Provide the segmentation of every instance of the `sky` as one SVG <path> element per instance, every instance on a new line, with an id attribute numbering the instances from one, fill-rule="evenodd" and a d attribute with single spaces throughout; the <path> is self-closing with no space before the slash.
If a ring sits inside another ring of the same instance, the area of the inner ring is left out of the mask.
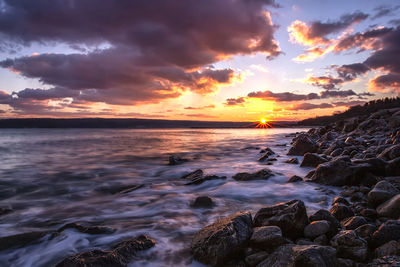
<path id="1" fill-rule="evenodd" d="M 256 121 L 262 118 L 278 121 L 297 120 L 344 111 L 351 106 L 363 104 L 370 100 L 400 95 L 400 16 L 400 0 L 380 1 L 364 0 L 329 1 L 311 0 L 154 0 L 148 1 L 134 0 L 0 0 L 0 118 L 44 117 L 65 118 L 86 117 L 229 121 Z"/>

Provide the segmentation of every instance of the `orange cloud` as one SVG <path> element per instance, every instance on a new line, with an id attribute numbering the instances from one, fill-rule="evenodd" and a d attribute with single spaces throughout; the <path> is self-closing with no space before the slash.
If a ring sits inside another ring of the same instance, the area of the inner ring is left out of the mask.
<path id="1" fill-rule="evenodd" d="M 373 79 L 369 81 L 368 87 L 369 91 L 375 92 L 394 93 L 400 93 L 400 74 L 394 73 L 390 73 L 384 75 L 378 76 Z"/>

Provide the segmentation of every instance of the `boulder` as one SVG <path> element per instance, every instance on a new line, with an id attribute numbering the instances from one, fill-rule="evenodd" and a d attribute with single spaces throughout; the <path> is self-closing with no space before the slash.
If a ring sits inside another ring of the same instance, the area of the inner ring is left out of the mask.
<path id="1" fill-rule="evenodd" d="M 370 208 L 366 208 L 361 210 L 360 215 L 361 215 L 370 219 L 376 219 L 377 215 L 377 213 L 375 209 Z"/>
<path id="2" fill-rule="evenodd" d="M 384 150 L 383 151 L 383 152 L 378 155 L 378 158 L 382 158 L 386 160 L 392 160 L 396 158 L 400 157 L 400 144 L 396 145 L 394 145 L 389 147 Z"/>
<path id="3" fill-rule="evenodd" d="M 281 245 L 289 243 L 289 241 L 282 236 L 282 233 L 280 228 L 276 226 L 260 226 L 262 227 L 257 227 L 253 229 L 253 233 L 250 239 L 250 244 L 252 247 L 261 249 L 266 250 L 270 250 L 275 248 Z"/>
<path id="4" fill-rule="evenodd" d="M 322 184 L 339 186 L 348 184 L 347 177 L 349 174 L 347 170 L 350 165 L 351 167 L 351 162 L 349 157 L 345 156 L 344 157 L 340 157 L 333 160 L 325 163 L 319 164 L 314 173 L 310 179 L 310 181 Z"/>
<path id="5" fill-rule="evenodd" d="M 358 261 L 366 261 L 368 254 L 368 249 L 367 242 L 363 239 L 357 236 L 354 230 L 343 230 L 333 237 L 331 241 L 331 245 L 337 249 L 337 255 L 338 257 L 350 259 Z"/>
<path id="6" fill-rule="evenodd" d="M 70 256 L 65 259 L 56 265 L 56 267 L 73 267 L 96 266 L 100 267 L 115 266 L 127 266 L 139 251 L 146 250 L 154 246 L 155 245 L 155 241 L 144 235 L 123 241 L 117 244 L 110 250 L 94 250 L 85 252 Z"/>
<path id="7" fill-rule="evenodd" d="M 387 256 L 395 255 L 400 256 L 400 244 L 398 241 L 392 240 L 375 249 L 375 257 L 378 258 L 382 257 Z"/>
<path id="8" fill-rule="evenodd" d="M 332 204 L 333 205 L 337 203 L 342 204 L 348 206 L 350 206 L 350 203 L 344 198 L 342 197 L 338 197 L 338 196 L 334 198 Z"/>
<path id="9" fill-rule="evenodd" d="M 330 237 L 334 235 L 338 232 L 338 228 L 340 228 L 340 224 L 339 222 L 329 211 L 321 209 L 322 210 L 319 210 L 315 213 L 309 217 L 309 220 L 313 222 L 316 221 L 324 220 L 329 222 L 330 224 L 329 232 L 326 234 Z"/>
<path id="10" fill-rule="evenodd" d="M 250 212 L 240 212 L 219 220 L 212 224 L 205 227 L 195 234 L 193 238 L 191 247 L 194 259 L 205 264 L 207 264 L 215 266 L 223 264 L 236 257 L 241 255 L 248 241 L 252 235 L 252 220 Z"/>
<path id="11" fill-rule="evenodd" d="M 315 152 L 318 148 L 318 146 L 315 141 L 308 136 L 309 135 L 302 133 L 304 134 L 301 134 L 295 138 L 295 141 L 289 151 L 288 154 L 289 155 L 303 156 L 305 153 L 310 152 Z"/>
<path id="12" fill-rule="evenodd" d="M 282 231 L 284 236 L 295 239 L 303 234 L 304 228 L 309 222 L 307 215 L 306 210 L 304 203 L 300 200 L 292 200 L 287 202 L 281 203 L 263 208 L 258 211 L 254 218 L 254 224 L 256 227 L 263 226 L 278 226 Z"/>
<path id="13" fill-rule="evenodd" d="M 369 242 L 370 239 L 373 234 L 377 229 L 377 228 L 375 225 L 371 224 L 365 224 L 355 229 L 355 233 L 360 237 Z"/>
<path id="14" fill-rule="evenodd" d="M 319 165 L 320 164 L 327 162 L 327 159 L 323 158 L 323 157 L 316 153 L 307 153 L 305 154 L 300 166 L 303 167 L 315 167 Z"/>
<path id="15" fill-rule="evenodd" d="M 200 169 L 199 169 L 192 172 L 181 177 L 181 179 L 184 179 L 188 181 L 188 182 L 185 183 L 185 185 L 197 185 L 209 180 L 222 179 L 226 179 L 226 176 L 209 175 L 205 176 L 204 175 L 203 171 Z"/>
<path id="16" fill-rule="evenodd" d="M 303 181 L 303 180 L 300 176 L 294 175 L 286 182 L 291 183 L 293 183 L 301 181 Z"/>
<path id="17" fill-rule="evenodd" d="M 384 180 L 390 183 L 394 186 L 399 190 L 400 190 L 400 176 L 390 176 L 388 177 L 384 177 Z"/>
<path id="18" fill-rule="evenodd" d="M 394 196 L 398 194 L 400 194 L 400 191 L 394 186 L 390 183 L 384 180 L 379 182 L 374 186 L 374 187 L 368 194 L 368 202 L 373 205 L 376 206 L 388 200 Z"/>
<path id="19" fill-rule="evenodd" d="M 400 238 L 400 221 L 396 220 L 389 220 L 384 223 L 380 225 L 380 226 L 373 234 L 371 238 L 371 242 L 370 242 L 373 247 L 377 247 L 382 245 L 392 240 L 399 240 Z"/>
<path id="20" fill-rule="evenodd" d="M 386 176 L 400 176 L 400 157 L 389 161 L 386 167 Z"/>
<path id="21" fill-rule="evenodd" d="M 263 169 L 259 171 L 254 173 L 245 173 L 247 172 L 239 173 L 235 174 L 232 178 L 238 181 L 260 180 L 265 180 L 269 178 L 274 175 L 272 171 L 268 169 Z"/>
<path id="22" fill-rule="evenodd" d="M 191 207 L 196 208 L 212 208 L 214 203 L 213 202 L 211 198 L 207 196 L 199 196 L 191 203 Z"/>
<path id="23" fill-rule="evenodd" d="M 400 265 L 400 256 L 386 256 L 376 259 L 375 259 L 370 263 L 368 265 L 368 267 L 399 267 Z"/>
<path id="24" fill-rule="evenodd" d="M 353 210 L 349 207 L 345 205 L 337 203 L 331 207 L 330 212 L 334 217 L 340 221 L 346 218 L 354 216 L 354 214 Z"/>
<path id="25" fill-rule="evenodd" d="M 350 230 L 354 230 L 359 227 L 363 225 L 368 223 L 366 219 L 364 217 L 360 216 L 354 216 L 343 220 L 342 223 L 342 225 L 346 228 L 344 229 Z"/>
<path id="26" fill-rule="evenodd" d="M 266 251 L 261 251 L 247 256 L 245 259 L 246 266 L 253 267 L 257 265 L 259 263 L 265 259 L 269 256 L 269 253 L 265 252 Z"/>
<path id="27" fill-rule="evenodd" d="M 269 256 L 256 267 L 269 267 L 290 266 L 294 266 L 321 267 L 321 266 L 328 267 L 334 267 L 338 266 L 338 262 L 336 256 L 336 250 L 333 248 L 328 246 L 310 245 L 285 245 L 278 248 Z"/>
<path id="28" fill-rule="evenodd" d="M 328 221 L 324 220 L 319 220 L 321 221 L 314 221 L 312 222 L 304 228 L 304 236 L 308 238 L 315 238 L 319 236 L 323 235 L 329 232 L 330 228 L 330 224 Z"/>
<path id="29" fill-rule="evenodd" d="M 115 232 L 115 229 L 109 228 L 111 227 L 99 226 L 85 226 L 78 223 L 68 223 L 57 230 L 57 232 L 61 232 L 65 230 L 66 229 L 75 229 L 80 232 L 82 233 L 91 234 L 109 234 Z"/>
<path id="30" fill-rule="evenodd" d="M 396 219 L 400 218 L 400 194 L 397 194 L 397 195 L 388 200 L 379 206 L 377 208 L 377 212 L 379 216 L 383 217 L 387 217 L 391 218 Z"/>

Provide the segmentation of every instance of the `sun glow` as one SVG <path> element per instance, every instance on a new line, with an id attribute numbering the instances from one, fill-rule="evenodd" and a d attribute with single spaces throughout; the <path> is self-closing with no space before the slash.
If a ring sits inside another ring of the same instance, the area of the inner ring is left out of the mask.
<path id="1" fill-rule="evenodd" d="M 272 128 L 272 126 L 267 119 L 263 118 L 261 118 L 257 125 L 254 127 L 259 128 Z"/>

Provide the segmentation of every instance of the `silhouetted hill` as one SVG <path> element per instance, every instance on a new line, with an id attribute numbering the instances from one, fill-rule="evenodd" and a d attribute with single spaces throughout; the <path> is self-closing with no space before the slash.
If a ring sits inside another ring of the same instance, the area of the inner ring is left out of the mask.
<path id="1" fill-rule="evenodd" d="M 247 122 L 229 122 L 207 121 L 170 120 L 142 119 L 116 119 L 94 118 L 64 119 L 36 118 L 26 118 L 22 119 L 0 119 L 0 128 L 254 128 L 257 123 Z M 293 122 L 270 122 L 275 127 L 287 127 L 295 125 Z"/>
<path id="2" fill-rule="evenodd" d="M 353 106 L 344 112 L 336 114 L 329 116 L 322 116 L 303 120 L 298 122 L 298 125 L 307 126 L 321 126 L 330 124 L 335 122 L 353 117 L 362 116 L 368 117 L 368 116 L 377 111 L 384 109 L 396 108 L 400 107 L 400 97 L 393 98 L 387 98 L 376 100 L 370 101 L 362 105 Z"/>

